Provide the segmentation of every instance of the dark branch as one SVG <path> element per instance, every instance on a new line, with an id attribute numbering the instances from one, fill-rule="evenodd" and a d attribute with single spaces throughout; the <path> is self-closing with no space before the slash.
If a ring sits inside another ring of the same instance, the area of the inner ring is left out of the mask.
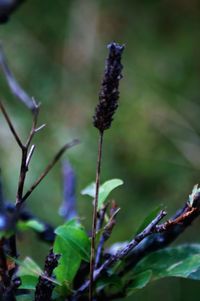
<path id="1" fill-rule="evenodd" d="M 54 166 L 59 160 L 64 153 L 65 151 L 74 146 L 78 144 L 80 142 L 76 139 L 75 139 L 71 141 L 71 142 L 64 145 L 55 156 L 51 162 L 50 162 L 42 173 L 29 189 L 22 198 L 22 203 L 26 200 L 40 183 L 46 176 L 51 170 Z"/>
<path id="2" fill-rule="evenodd" d="M 165 211 L 161 211 L 153 221 L 140 233 L 129 243 L 128 242 L 127 246 L 122 249 L 121 249 L 115 254 L 111 256 L 97 269 L 94 272 L 94 273 L 93 281 L 96 281 L 100 276 L 117 262 L 120 260 L 125 258 L 131 251 L 133 249 L 146 237 L 152 234 L 155 230 L 156 226 L 160 221 L 166 214 L 166 212 Z M 83 293 L 90 287 L 90 280 L 88 280 L 75 292 L 74 296 L 74 300 Z"/>
<path id="3" fill-rule="evenodd" d="M 2 102 L 0 100 L 0 107 L 3 115 L 10 129 L 10 130 L 14 137 L 17 143 L 22 150 L 24 147 L 24 146 L 15 129 L 9 117 L 8 113 L 7 113 L 5 108 Z"/>
<path id="4" fill-rule="evenodd" d="M 12 93 L 29 109 L 34 113 L 38 111 L 38 106 L 34 99 L 28 95 L 25 91 L 19 84 L 12 73 L 12 72 L 9 67 L 7 61 L 5 54 L 3 50 L 3 46 L 1 44 L 0 47 L 0 65 L 5 76 L 8 84 Z"/>

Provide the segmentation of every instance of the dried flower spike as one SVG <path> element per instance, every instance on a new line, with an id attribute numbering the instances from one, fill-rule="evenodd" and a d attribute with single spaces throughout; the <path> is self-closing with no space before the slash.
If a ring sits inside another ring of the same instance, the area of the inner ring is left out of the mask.
<path id="1" fill-rule="evenodd" d="M 118 88 L 119 86 L 119 81 L 122 77 L 121 71 L 123 67 L 121 63 L 121 58 L 124 46 L 113 42 L 108 45 L 109 53 L 106 63 L 104 74 L 99 95 L 99 102 L 95 110 L 95 114 L 93 118 L 93 124 L 102 134 L 106 129 L 110 128 L 113 118 L 113 116 L 118 106 L 119 92 Z"/>

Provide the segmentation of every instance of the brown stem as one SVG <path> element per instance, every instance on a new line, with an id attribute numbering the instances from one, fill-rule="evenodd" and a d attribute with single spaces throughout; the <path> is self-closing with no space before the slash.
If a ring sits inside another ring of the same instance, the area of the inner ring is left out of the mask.
<path id="1" fill-rule="evenodd" d="M 92 228 L 91 247 L 90 266 L 90 278 L 89 297 L 89 301 L 92 301 L 93 295 L 93 278 L 95 263 L 95 240 L 96 236 L 97 220 L 98 199 L 99 195 L 100 176 L 101 168 L 102 151 L 103 139 L 103 132 L 100 132 L 99 138 L 98 151 L 97 165 L 96 172 L 96 187 L 94 203 L 93 215 Z"/>
<path id="2" fill-rule="evenodd" d="M 69 143 L 65 144 L 59 151 L 55 156 L 51 162 L 50 162 L 42 173 L 38 178 L 32 185 L 22 198 L 21 202 L 23 203 L 30 195 L 33 191 L 40 183 L 46 176 L 54 166 L 67 149 L 68 149 L 79 143 L 80 142 L 76 139 L 75 139 Z"/>
<path id="3" fill-rule="evenodd" d="M 17 143 L 22 150 L 24 147 L 24 146 L 15 129 L 9 117 L 8 113 L 7 113 L 5 108 L 2 102 L 0 100 L 0 108 L 4 117 L 5 118 L 8 125 Z"/>

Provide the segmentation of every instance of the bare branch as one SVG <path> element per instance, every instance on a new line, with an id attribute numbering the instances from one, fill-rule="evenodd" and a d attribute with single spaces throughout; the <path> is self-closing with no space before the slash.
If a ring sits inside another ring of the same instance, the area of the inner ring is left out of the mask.
<path id="1" fill-rule="evenodd" d="M 24 149 L 24 146 L 15 129 L 9 117 L 8 113 L 7 113 L 5 108 L 2 102 L 0 100 L 0 108 L 7 123 L 17 143 L 21 149 Z"/>
<path id="2" fill-rule="evenodd" d="M 34 113 L 38 111 L 38 106 L 32 97 L 29 96 L 25 91 L 19 84 L 12 73 L 8 65 L 7 61 L 3 48 L 3 47 L 0 43 L 0 65 L 5 76 L 8 84 L 12 93 L 29 109 Z"/>
<path id="3" fill-rule="evenodd" d="M 108 222 L 105 226 L 102 234 L 100 238 L 100 240 L 97 248 L 95 264 L 95 269 L 99 267 L 101 259 L 103 248 L 105 243 L 110 237 L 112 233 L 114 227 L 116 223 L 116 219 L 115 218 L 118 213 L 119 213 L 120 209 L 120 208 L 117 207 L 115 201 L 113 201 L 111 207 L 112 205 L 110 212 L 111 215 Z"/>
<path id="4" fill-rule="evenodd" d="M 75 139 L 71 141 L 71 142 L 64 145 L 55 156 L 53 159 L 47 166 L 42 173 L 29 189 L 22 198 L 22 203 L 26 200 L 39 184 L 46 176 L 58 161 L 67 149 L 68 149 L 78 144 L 79 142 L 79 140 Z"/>

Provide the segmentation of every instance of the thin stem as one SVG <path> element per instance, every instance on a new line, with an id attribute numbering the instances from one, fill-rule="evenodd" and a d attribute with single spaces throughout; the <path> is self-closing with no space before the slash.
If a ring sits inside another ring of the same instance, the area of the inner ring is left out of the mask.
<path id="1" fill-rule="evenodd" d="M 22 198 L 21 201 L 22 204 L 30 195 L 40 183 L 46 176 L 58 161 L 62 155 L 63 155 L 66 150 L 70 148 L 79 143 L 80 142 L 76 139 L 75 139 L 69 143 L 65 144 L 54 157 L 50 163 L 47 166 L 42 173 L 38 178 L 32 185 Z"/>
<path id="2" fill-rule="evenodd" d="M 24 149 L 24 146 L 15 129 L 12 123 L 4 106 L 2 102 L 0 100 L 0 108 L 5 119 L 15 139 L 17 143 L 21 149 Z"/>
<path id="3" fill-rule="evenodd" d="M 101 168 L 102 153 L 103 137 L 103 132 L 100 132 L 99 138 L 98 149 L 97 167 L 96 170 L 96 187 L 94 203 L 93 215 L 92 228 L 91 247 L 90 266 L 90 278 L 89 297 L 89 301 L 92 301 L 93 295 L 93 278 L 95 263 L 95 240 L 96 236 L 97 220 L 98 199 L 99 195 L 100 176 Z"/>

